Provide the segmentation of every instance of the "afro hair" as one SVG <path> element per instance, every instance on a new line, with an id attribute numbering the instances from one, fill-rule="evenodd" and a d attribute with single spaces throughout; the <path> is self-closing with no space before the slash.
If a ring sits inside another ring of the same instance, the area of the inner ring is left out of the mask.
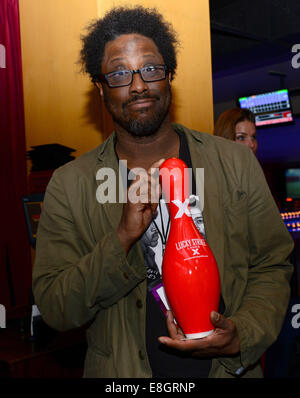
<path id="1" fill-rule="evenodd" d="M 176 34 L 170 23 L 165 21 L 155 8 L 146 8 L 139 6 L 132 8 L 124 7 L 114 8 L 107 13 L 103 18 L 92 22 L 87 28 L 87 35 L 81 37 L 83 44 L 80 54 L 80 62 L 82 66 L 82 70 L 90 75 L 92 82 L 98 81 L 98 77 L 101 72 L 101 64 L 104 54 L 106 43 L 115 39 L 123 34 L 127 34 L 136 33 L 152 39 L 163 58 L 173 79 L 175 74 L 177 65 L 176 54 L 176 48 L 178 45 Z"/>

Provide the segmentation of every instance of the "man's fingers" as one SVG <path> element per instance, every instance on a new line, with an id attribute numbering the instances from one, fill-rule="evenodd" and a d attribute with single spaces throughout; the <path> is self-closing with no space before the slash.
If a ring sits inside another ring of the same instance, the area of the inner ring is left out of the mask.
<path id="1" fill-rule="evenodd" d="M 215 311 L 212 311 L 210 315 L 210 317 L 211 321 L 216 328 L 223 329 L 231 329 L 232 326 L 230 321 L 227 319 L 222 315 Z"/>
<path id="2" fill-rule="evenodd" d="M 176 342 L 184 341 L 185 340 L 185 336 L 179 326 L 175 323 L 175 319 L 171 310 L 167 312 L 167 317 L 166 321 L 168 332 L 170 337 L 164 336 L 159 337 L 159 339 L 158 339 L 161 343 L 178 349 L 179 348 L 176 344 Z"/>
<path id="3" fill-rule="evenodd" d="M 170 311 L 168 311 L 167 316 L 166 323 L 169 335 L 172 339 L 176 339 L 177 337 L 177 330 L 176 326 L 174 322 L 174 319 Z"/>
<path id="4" fill-rule="evenodd" d="M 202 348 L 202 346 L 205 346 L 205 342 L 198 339 L 196 340 L 187 340 L 183 337 L 182 336 L 175 338 L 173 338 L 165 336 L 162 336 L 157 339 L 161 342 L 161 343 L 167 346 L 178 350 L 184 352 L 188 352 L 192 354 Z"/>
<path id="5" fill-rule="evenodd" d="M 159 177 L 159 169 L 160 165 L 164 162 L 165 159 L 160 159 L 160 160 L 156 162 L 149 168 L 148 172 L 149 182 L 150 186 L 149 189 L 151 193 L 151 199 L 150 197 L 151 203 L 152 203 L 157 205 L 162 192 Z"/>
<path id="6" fill-rule="evenodd" d="M 168 314 L 167 321 L 167 325 L 170 337 L 164 336 L 159 337 L 159 341 L 163 344 L 169 347 L 182 351 L 189 352 L 191 356 L 196 357 L 210 356 L 226 354 L 235 354 L 239 352 L 240 346 L 238 337 L 235 325 L 233 321 L 214 311 L 212 311 L 210 315 L 211 320 L 215 328 L 215 332 L 206 337 L 201 339 L 194 339 L 188 340 L 184 339 L 184 335 L 180 328 L 177 328 L 172 314 Z"/>
<path id="7" fill-rule="evenodd" d="M 160 167 L 161 165 L 165 160 L 164 158 L 161 159 L 155 162 L 150 166 L 149 170 L 154 169 L 156 169 Z"/>
<path id="8" fill-rule="evenodd" d="M 151 167 L 146 171 L 142 169 L 139 169 L 134 182 L 130 186 L 128 190 L 128 201 L 134 204 L 140 203 L 149 204 L 154 204 L 153 209 L 154 212 L 159 201 L 161 194 L 161 190 L 159 178 L 159 166 L 163 163 L 164 159 L 160 159 L 160 160 L 153 163 Z"/>

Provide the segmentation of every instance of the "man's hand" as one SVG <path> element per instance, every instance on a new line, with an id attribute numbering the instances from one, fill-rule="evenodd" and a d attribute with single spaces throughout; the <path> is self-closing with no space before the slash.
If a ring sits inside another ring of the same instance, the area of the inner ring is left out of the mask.
<path id="1" fill-rule="evenodd" d="M 162 344 L 180 351 L 190 352 L 191 356 L 195 357 L 208 356 L 217 356 L 238 354 L 240 347 L 239 340 L 236 328 L 234 322 L 220 314 L 213 311 L 210 317 L 215 329 L 212 334 L 202 339 L 186 340 L 182 330 L 174 322 L 174 318 L 172 312 L 168 310 L 167 319 L 167 325 L 170 337 L 163 336 L 158 339 Z"/>
<path id="2" fill-rule="evenodd" d="M 157 208 L 161 191 L 159 179 L 159 173 L 155 173 L 165 159 L 161 159 L 150 166 L 145 176 L 132 183 L 129 188 L 127 194 L 127 203 L 124 204 L 121 220 L 118 229 L 118 235 L 126 254 L 126 256 L 131 247 L 140 237 L 148 227 Z M 136 204 L 130 199 L 130 193 L 136 193 L 140 200 Z"/>

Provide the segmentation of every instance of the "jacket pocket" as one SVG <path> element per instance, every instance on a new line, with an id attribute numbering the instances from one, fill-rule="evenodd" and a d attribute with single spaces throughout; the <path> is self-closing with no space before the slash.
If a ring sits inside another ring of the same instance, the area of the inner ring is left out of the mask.
<path id="1" fill-rule="evenodd" d="M 107 331 L 110 330 L 110 326 L 112 322 L 111 316 L 111 309 L 106 309 L 99 312 L 96 317 L 94 321 L 89 328 L 87 332 L 87 336 L 88 346 L 92 351 L 102 356 L 107 357 L 111 356 L 112 350 L 112 346 L 111 342 L 112 334 Z"/>
<path id="2" fill-rule="evenodd" d="M 223 207 L 224 205 L 225 213 L 230 210 L 230 212 L 237 211 L 241 208 L 241 209 L 246 208 L 247 204 L 247 196 L 246 192 L 241 189 L 236 188 L 227 195 L 225 197 Z"/>
<path id="3" fill-rule="evenodd" d="M 230 237 L 230 239 L 237 240 L 241 243 L 245 250 L 245 243 L 248 243 L 248 199 L 247 195 L 244 191 L 236 189 L 230 193 L 231 194 L 226 197 L 226 201 L 224 201 L 224 220 L 225 236 Z"/>
<path id="4" fill-rule="evenodd" d="M 112 354 L 108 355 L 107 354 L 94 351 L 94 346 L 93 348 L 89 347 L 86 356 L 85 360 L 83 378 L 104 378 L 117 377 L 117 372 L 113 365 Z"/>
<path id="5" fill-rule="evenodd" d="M 236 311 L 240 304 L 247 285 L 248 270 L 250 258 L 249 251 L 248 209 L 248 198 L 245 192 L 236 190 L 231 192 L 231 196 L 224 210 L 224 262 L 226 265 L 226 271 L 223 277 L 223 285 L 222 290 L 223 298 L 226 304 L 226 315 L 228 316 Z"/>

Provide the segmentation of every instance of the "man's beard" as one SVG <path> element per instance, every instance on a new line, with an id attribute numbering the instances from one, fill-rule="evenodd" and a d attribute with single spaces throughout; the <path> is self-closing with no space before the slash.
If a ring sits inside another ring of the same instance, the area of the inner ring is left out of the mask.
<path id="1" fill-rule="evenodd" d="M 138 118 L 126 117 L 126 107 L 128 103 L 143 99 L 149 98 L 149 94 L 148 96 L 142 95 L 133 97 L 129 102 L 123 105 L 125 117 L 117 117 L 115 112 L 113 112 L 109 103 L 105 101 L 107 107 L 114 121 L 127 131 L 130 134 L 135 137 L 145 137 L 153 135 L 157 132 L 162 124 L 166 117 L 169 112 L 172 96 L 171 89 L 169 85 L 167 96 L 168 96 L 167 101 L 164 105 L 159 107 L 152 117 L 142 118 Z M 160 99 L 159 97 L 156 97 L 156 101 Z M 142 115 L 143 110 L 139 111 Z"/>

